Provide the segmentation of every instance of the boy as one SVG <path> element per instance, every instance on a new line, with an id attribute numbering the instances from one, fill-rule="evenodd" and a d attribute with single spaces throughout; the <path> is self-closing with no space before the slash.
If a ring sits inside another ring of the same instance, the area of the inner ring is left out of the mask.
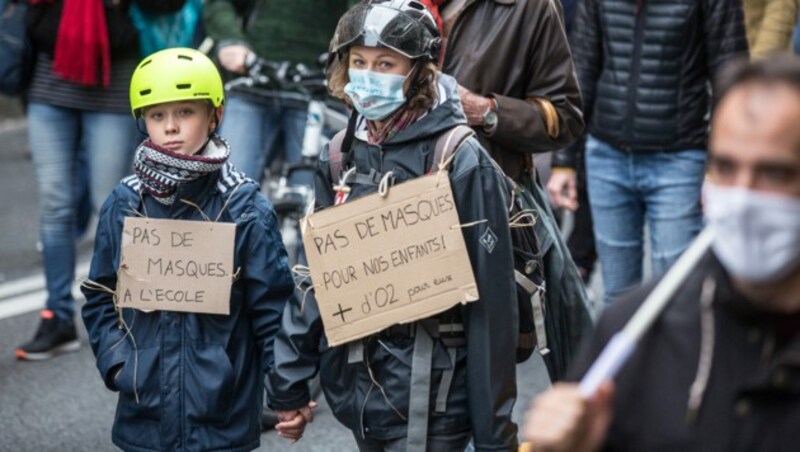
<path id="1" fill-rule="evenodd" d="M 135 174 L 123 180 L 108 198 L 101 211 L 89 281 L 116 292 L 124 218 L 139 214 L 152 218 L 204 221 L 207 217 L 236 225 L 233 265 L 238 277 L 232 282 L 229 316 L 162 311 L 145 312 L 135 309 L 122 309 L 121 320 L 111 292 L 83 288 L 87 301 L 82 313 L 100 373 L 108 389 L 120 392 L 111 441 L 124 450 L 250 450 L 259 446 L 264 371 L 272 364 L 272 343 L 283 307 L 293 292 L 292 279 L 272 208 L 251 180 L 246 179 L 227 162 L 230 152 L 227 143 L 215 134 L 223 113 L 223 85 L 215 66 L 204 54 L 191 49 L 167 49 L 144 59 L 133 73 L 130 92 L 133 117 L 143 120 L 149 138 L 136 150 Z"/>

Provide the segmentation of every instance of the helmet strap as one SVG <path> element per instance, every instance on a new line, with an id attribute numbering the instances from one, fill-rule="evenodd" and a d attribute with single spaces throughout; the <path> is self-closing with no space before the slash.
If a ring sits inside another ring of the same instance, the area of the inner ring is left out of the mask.
<path id="1" fill-rule="evenodd" d="M 148 137 L 149 137 L 149 135 L 146 129 L 145 121 L 141 115 L 139 115 L 136 119 L 136 125 L 137 129 L 143 136 Z"/>
<path id="2" fill-rule="evenodd" d="M 359 115 L 357 111 L 353 109 L 350 114 L 346 130 L 341 149 L 342 157 L 342 168 L 347 169 L 352 161 L 352 157 L 351 150 L 355 136 L 355 133 Z"/>

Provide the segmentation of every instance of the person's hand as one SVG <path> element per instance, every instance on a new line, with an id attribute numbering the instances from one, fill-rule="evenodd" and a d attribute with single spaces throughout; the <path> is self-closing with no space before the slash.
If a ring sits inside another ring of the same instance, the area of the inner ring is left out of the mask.
<path id="1" fill-rule="evenodd" d="M 229 45 L 219 49 L 218 54 L 218 58 L 222 66 L 227 70 L 234 73 L 243 74 L 246 72 L 246 60 L 251 51 L 250 49 L 243 45 Z"/>
<path id="2" fill-rule="evenodd" d="M 317 407 L 316 401 L 310 401 L 308 405 L 297 410 L 281 411 L 277 411 L 277 415 L 280 422 L 275 427 L 278 435 L 287 439 L 293 444 L 297 442 L 303 435 L 306 424 L 313 422 L 313 409 Z"/>
<path id="3" fill-rule="evenodd" d="M 577 384 L 568 384 L 558 383 L 549 390 L 535 399 L 527 413 L 523 434 L 524 438 L 531 442 L 528 450 L 538 452 L 586 452 L 598 450 L 603 442 L 612 418 L 613 384 L 606 381 L 591 399 L 586 400 L 580 393 Z"/>
<path id="4" fill-rule="evenodd" d="M 547 184 L 547 190 L 554 205 L 559 208 L 565 208 L 572 211 L 576 211 L 579 205 L 577 197 L 577 191 L 576 184 L 577 178 L 575 170 L 570 168 L 555 168 L 551 174 Z"/>
<path id="5" fill-rule="evenodd" d="M 460 85 L 458 85 L 458 89 L 464 111 L 467 117 L 468 123 L 471 126 L 482 126 L 484 122 L 483 118 L 488 108 L 492 107 L 492 102 L 489 98 L 481 96 L 472 92 Z"/>

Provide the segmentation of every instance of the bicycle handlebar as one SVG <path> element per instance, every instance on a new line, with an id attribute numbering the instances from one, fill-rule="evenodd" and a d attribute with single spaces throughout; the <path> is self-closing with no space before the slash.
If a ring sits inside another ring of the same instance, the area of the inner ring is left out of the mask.
<path id="1" fill-rule="evenodd" d="M 277 62 L 263 59 L 250 52 L 245 62 L 248 74 L 229 81 L 225 86 L 226 90 L 242 86 L 254 89 L 263 89 L 277 91 L 294 91 L 306 95 L 311 98 L 322 99 L 327 96 L 327 81 L 324 73 L 321 69 L 315 70 L 302 63 L 293 64 L 287 61 Z"/>

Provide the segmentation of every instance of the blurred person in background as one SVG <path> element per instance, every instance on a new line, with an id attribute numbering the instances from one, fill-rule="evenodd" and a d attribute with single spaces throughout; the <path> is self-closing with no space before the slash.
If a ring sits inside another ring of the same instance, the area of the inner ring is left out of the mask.
<path id="1" fill-rule="evenodd" d="M 173 0 L 161 3 L 161 9 L 157 10 L 149 9 L 134 2 L 130 9 L 130 16 L 134 25 L 138 31 L 140 56 L 144 58 L 158 51 L 170 48 L 198 47 L 205 36 L 202 18 L 203 10 L 203 0 Z"/>
<path id="2" fill-rule="evenodd" d="M 442 71 L 456 78 L 464 111 L 480 142 L 504 171 L 526 192 L 522 198 L 529 209 L 536 211 L 537 219 L 534 226 L 543 253 L 547 305 L 554 307 L 545 312 L 550 353 L 544 356 L 551 379 L 563 378 L 566 366 L 580 339 L 591 326 L 591 313 L 581 278 L 561 237 L 546 195 L 537 179 L 533 156 L 565 147 L 582 135 L 584 126 L 580 95 L 562 18 L 561 3 L 556 0 L 425 0 L 443 31 Z"/>
<path id="3" fill-rule="evenodd" d="M 661 274 L 678 258 L 702 227 L 700 189 L 705 172 L 708 125 L 712 96 L 708 86 L 724 63 L 748 52 L 741 3 L 737 0 L 674 1 L 670 0 L 631 1 L 611 0 L 584 0 L 578 4 L 573 52 L 584 103 L 583 107 L 588 133 L 585 139 L 585 163 L 596 245 L 601 265 L 605 303 L 609 302 L 627 288 L 637 285 L 642 281 L 643 239 L 645 219 L 649 229 L 653 274 Z M 568 193 L 574 200 L 575 171 L 560 179 L 562 187 L 550 185 L 551 192 Z M 557 166 L 575 164 L 582 141 L 561 152 L 568 155 L 557 157 Z"/>
<path id="4" fill-rule="evenodd" d="M 136 128 L 130 120 L 128 89 L 131 75 L 139 59 L 137 32 L 129 17 L 129 8 L 133 2 L 147 11 L 162 11 L 172 5 L 170 1 L 140 0 L 88 0 L 84 1 L 30 0 L 26 21 L 29 37 L 37 53 L 35 67 L 28 93 L 28 128 L 39 196 L 41 239 L 47 294 L 46 308 L 41 313 L 41 323 L 34 337 L 16 350 L 16 358 L 24 360 L 43 360 L 80 347 L 74 324 L 75 300 L 72 293 L 76 261 L 76 238 L 89 220 L 83 200 L 88 186 L 94 210 L 98 211 L 103 200 L 131 168 L 132 152 L 137 136 Z"/>
<path id="5" fill-rule="evenodd" d="M 565 209 L 573 212 L 573 227 L 567 241 L 567 245 L 584 283 L 588 285 L 597 260 L 597 254 L 594 240 L 593 225 L 589 203 L 582 146 L 577 154 L 562 152 L 554 152 L 548 162 L 549 177 L 543 180 L 547 187 L 551 202 L 556 208 Z M 566 30 L 568 36 L 573 36 L 572 26 L 577 7 L 577 0 L 562 0 Z M 573 157 L 574 160 L 563 161 Z M 562 180 L 566 178 L 566 185 Z M 536 167 L 541 170 L 541 166 Z"/>
<path id="6" fill-rule="evenodd" d="M 331 0 L 322 2 L 311 0 L 209 0 L 205 6 L 204 19 L 207 33 L 216 43 L 216 57 L 224 70 L 229 72 L 228 76 L 246 74 L 248 58 L 254 56 L 277 62 L 301 63 L 313 68 L 319 64 L 319 57 L 326 51 L 338 19 L 355 0 Z M 245 87 L 237 87 L 229 92 L 225 123 L 221 132 L 229 139 L 232 150 L 231 161 L 237 169 L 259 183 L 265 170 L 283 148 L 285 163 L 296 163 L 301 159 L 302 145 L 309 99 L 300 93 L 281 91 L 258 91 Z M 294 183 L 302 182 L 311 185 L 314 179 L 298 172 L 293 175 Z"/>

